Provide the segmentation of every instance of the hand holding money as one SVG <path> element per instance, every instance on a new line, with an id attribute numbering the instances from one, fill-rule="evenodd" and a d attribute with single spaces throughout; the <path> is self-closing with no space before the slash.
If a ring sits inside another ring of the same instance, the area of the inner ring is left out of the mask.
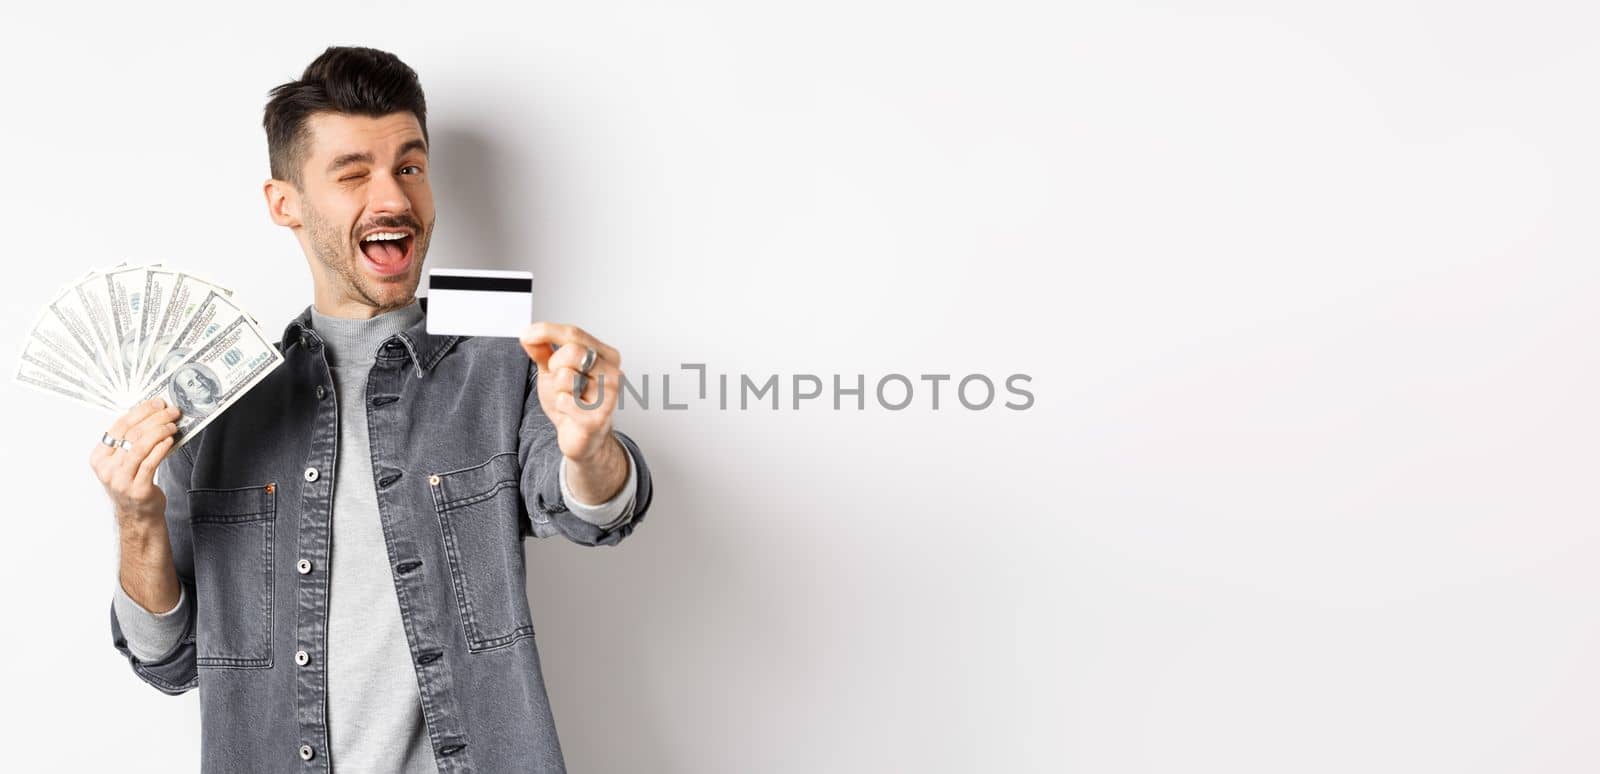
<path id="1" fill-rule="evenodd" d="M 107 432 L 107 436 L 126 440 L 128 448 L 97 442 L 90 456 L 90 465 L 110 498 L 119 524 L 150 523 L 164 519 L 165 495 L 154 482 L 156 469 L 174 446 L 180 412 L 159 399 L 152 399 L 139 404 L 116 420 Z"/>
<path id="2" fill-rule="evenodd" d="M 114 425 L 103 440 L 114 456 L 134 457 L 136 438 L 119 433 L 147 432 L 141 423 L 151 420 L 150 412 L 172 407 L 178 415 L 161 421 L 174 424 L 171 449 L 184 445 L 284 360 L 251 317 L 234 304 L 229 290 L 189 274 L 155 266 L 120 266 L 103 272 L 93 272 L 62 290 L 41 314 L 24 347 L 16 378 L 21 383 L 123 416 L 124 428 Z M 140 465 L 158 440 L 137 456 Z"/>

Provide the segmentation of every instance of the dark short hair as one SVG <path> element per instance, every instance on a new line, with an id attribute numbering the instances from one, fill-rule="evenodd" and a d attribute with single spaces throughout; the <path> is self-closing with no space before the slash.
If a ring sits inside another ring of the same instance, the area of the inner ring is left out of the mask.
<path id="1" fill-rule="evenodd" d="M 272 178 L 291 181 L 298 189 L 302 184 L 300 173 L 310 144 L 306 124 L 311 115 L 323 112 L 379 117 L 399 112 L 410 112 L 414 114 L 427 141 L 426 108 L 423 91 L 416 73 L 394 54 L 367 47 L 329 47 L 306 67 L 299 80 L 280 85 L 270 91 L 263 122 L 267 137 Z"/>

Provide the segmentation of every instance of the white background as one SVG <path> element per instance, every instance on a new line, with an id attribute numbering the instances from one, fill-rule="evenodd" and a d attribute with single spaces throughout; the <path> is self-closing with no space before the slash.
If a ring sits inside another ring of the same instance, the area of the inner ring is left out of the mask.
<path id="1" fill-rule="evenodd" d="M 157 259 L 227 283 L 270 329 L 310 302 L 304 256 L 264 212 L 263 99 L 331 43 L 392 49 L 420 72 L 429 100 L 439 218 L 432 265 L 532 269 L 540 318 L 576 322 L 622 349 L 629 374 L 672 374 L 686 361 L 728 374 L 1031 373 L 1037 402 L 1030 411 L 942 409 L 834 411 L 826 398 L 797 411 L 625 410 L 618 422 L 650 455 L 658 499 L 641 529 L 614 550 L 532 542 L 528 588 L 562 740 L 573 772 L 1576 772 L 1600 769 L 1596 364 L 1597 22 L 1584 3 L 1130 3 L 1088 11 L 1038 4 L 840 3 L 422 3 L 56 6 L 6 10 L 0 33 L 6 345 L 19 349 L 28 321 L 56 286 L 93 265 Z M 136 679 L 109 644 L 114 524 L 84 459 L 107 419 L 6 382 L 3 472 L 6 770 L 194 771 L 199 741 L 196 699 L 163 697 Z"/>

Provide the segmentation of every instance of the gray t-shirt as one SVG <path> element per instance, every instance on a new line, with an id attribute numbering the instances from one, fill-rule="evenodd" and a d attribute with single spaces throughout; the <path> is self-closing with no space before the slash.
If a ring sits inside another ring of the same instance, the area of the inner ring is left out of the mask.
<path id="1" fill-rule="evenodd" d="M 338 770 L 353 772 L 389 772 L 419 774 L 438 771 L 421 711 L 419 689 L 404 630 L 377 504 L 364 399 L 367 377 L 382 341 L 420 321 L 422 311 L 416 303 L 367 320 L 332 318 L 313 311 L 311 326 L 323 340 L 332 371 L 338 403 L 339 427 L 334 487 L 327 645 L 327 720 L 332 758 Z"/>

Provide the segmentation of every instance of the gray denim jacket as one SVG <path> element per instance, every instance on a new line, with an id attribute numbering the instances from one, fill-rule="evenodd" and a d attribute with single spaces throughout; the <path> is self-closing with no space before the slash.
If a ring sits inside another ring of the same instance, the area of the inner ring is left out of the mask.
<path id="1" fill-rule="evenodd" d="M 617 432 L 636 464 L 633 517 L 608 530 L 583 520 L 566 509 L 557 481 L 561 456 L 554 428 L 541 409 L 534 386 L 536 370 L 515 339 L 428 335 L 424 321 L 384 342 L 368 378 L 364 405 L 336 407 L 333 377 L 307 310 L 283 333 L 284 364 L 163 464 L 158 479 L 168 501 L 166 516 L 178 575 L 194 605 L 193 624 L 170 653 L 148 662 L 131 654 L 114 610 L 110 619 L 114 644 L 142 679 L 169 695 L 200 687 L 203 771 L 224 774 L 255 772 L 329 772 L 324 672 L 329 586 L 330 529 L 340 409 L 366 411 L 378 507 L 407 640 L 414 659 L 427 731 L 441 772 L 562 772 L 564 765 L 543 681 L 525 589 L 524 537 L 561 535 L 583 545 L 614 545 L 645 517 L 653 489 L 643 454 L 632 440 Z M 290 656 L 300 649 L 312 655 L 303 667 Z"/>

